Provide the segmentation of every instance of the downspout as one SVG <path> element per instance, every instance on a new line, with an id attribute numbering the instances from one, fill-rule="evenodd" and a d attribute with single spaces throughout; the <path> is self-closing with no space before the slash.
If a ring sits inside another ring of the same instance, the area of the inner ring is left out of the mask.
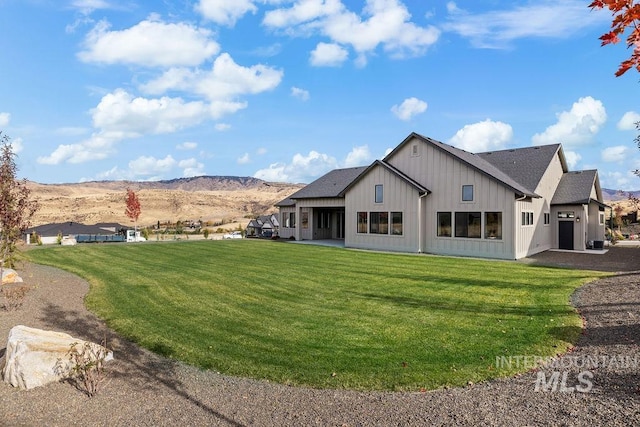
<path id="1" fill-rule="evenodd" d="M 517 212 L 517 208 L 514 212 L 516 215 L 516 217 L 513 223 L 513 232 L 514 254 L 514 259 L 517 259 L 518 254 L 519 250 L 519 239 L 517 239 L 518 234 L 517 232 L 519 216 L 520 216 L 518 210 Z M 516 197 L 515 201 L 517 204 L 517 202 L 525 200 L 528 196 L 524 195 L 521 197 Z"/>
<path id="2" fill-rule="evenodd" d="M 418 196 L 418 253 L 423 253 L 423 240 L 422 225 L 423 221 L 422 214 L 422 199 L 428 195 L 427 191 L 423 194 Z"/>

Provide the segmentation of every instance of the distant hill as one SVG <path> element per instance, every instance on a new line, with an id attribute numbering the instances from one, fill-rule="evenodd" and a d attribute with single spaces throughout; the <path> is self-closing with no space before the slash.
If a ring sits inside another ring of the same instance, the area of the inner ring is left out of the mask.
<path id="1" fill-rule="evenodd" d="M 80 183 L 54 184 L 44 184 L 29 182 L 28 186 L 32 191 L 32 198 L 38 201 L 40 207 L 33 220 L 34 225 L 71 221 L 89 224 L 118 222 L 126 225 L 130 221 L 124 213 L 126 188 L 130 188 L 136 192 L 140 200 L 142 212 L 138 221 L 139 225 L 152 225 L 159 221 L 184 221 L 197 220 L 243 224 L 251 217 L 277 211 L 274 205 L 300 189 L 304 184 L 274 183 L 251 177 L 219 176 L 201 176 L 190 178 L 180 178 L 158 181 L 96 181 Z"/>
<path id="2" fill-rule="evenodd" d="M 603 198 L 605 202 L 613 202 L 620 201 L 628 199 L 629 194 L 631 194 L 635 197 L 640 197 L 640 190 L 630 191 L 624 191 L 602 188 Z"/>

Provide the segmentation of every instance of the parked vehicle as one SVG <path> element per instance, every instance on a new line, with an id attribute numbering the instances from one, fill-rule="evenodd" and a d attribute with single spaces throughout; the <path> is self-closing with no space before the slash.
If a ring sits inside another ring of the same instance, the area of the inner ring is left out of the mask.
<path id="1" fill-rule="evenodd" d="M 234 232 L 224 234 L 223 237 L 223 239 L 241 239 L 243 236 L 241 231 L 232 231 Z"/>

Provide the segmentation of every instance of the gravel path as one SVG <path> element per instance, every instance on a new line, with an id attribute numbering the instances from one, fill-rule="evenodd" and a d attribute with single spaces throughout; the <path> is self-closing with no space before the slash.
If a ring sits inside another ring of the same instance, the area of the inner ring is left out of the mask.
<path id="1" fill-rule="evenodd" d="M 585 318 L 586 328 L 575 350 L 555 362 L 561 366 L 550 366 L 513 378 L 485 382 L 467 387 L 418 393 L 392 393 L 319 390 L 286 386 L 247 379 L 230 377 L 184 365 L 155 355 L 115 335 L 99 320 L 85 309 L 82 300 L 88 289 L 87 283 L 75 276 L 50 267 L 28 264 L 20 271 L 26 283 L 34 286 L 21 309 L 9 312 L 0 311 L 0 357 L 4 354 L 4 346 L 10 328 L 18 324 L 67 332 L 76 337 L 100 342 L 106 334 L 117 359 L 108 365 L 109 378 L 99 395 L 91 399 L 64 382 L 21 392 L 0 382 L 0 424 L 11 426 L 60 425 L 159 426 L 170 425 L 275 426 L 310 426 L 508 425 L 630 425 L 640 423 L 640 273 L 635 271 L 640 259 L 640 249 L 613 249 L 606 255 L 569 254 L 548 252 L 524 261 L 531 263 L 581 266 L 627 272 L 583 286 L 573 297 L 573 303 Z M 551 389 L 553 371 L 568 375 L 565 385 L 574 391 L 549 390 L 536 392 L 536 382 Z M 538 380 L 544 375 L 545 385 Z"/>

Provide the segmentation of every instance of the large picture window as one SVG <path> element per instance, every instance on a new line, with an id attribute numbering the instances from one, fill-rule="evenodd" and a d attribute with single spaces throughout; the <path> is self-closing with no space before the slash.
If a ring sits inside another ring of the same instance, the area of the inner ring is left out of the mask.
<path id="1" fill-rule="evenodd" d="M 402 212 L 391 212 L 391 234 L 394 235 L 403 235 L 403 216 Z"/>
<path id="2" fill-rule="evenodd" d="M 477 238 L 481 237 L 481 212 L 455 212 L 455 237 Z"/>
<path id="3" fill-rule="evenodd" d="M 370 217 L 369 232 L 372 234 L 388 234 L 389 228 L 389 216 L 388 212 L 371 212 Z"/>
<path id="4" fill-rule="evenodd" d="M 357 233 L 367 233 L 368 231 L 368 212 L 358 212 L 357 215 Z"/>
<path id="5" fill-rule="evenodd" d="M 451 212 L 437 212 L 437 236 L 442 237 L 452 237 L 452 217 Z"/>
<path id="6" fill-rule="evenodd" d="M 485 212 L 485 238 L 489 239 L 502 240 L 502 212 Z"/>

